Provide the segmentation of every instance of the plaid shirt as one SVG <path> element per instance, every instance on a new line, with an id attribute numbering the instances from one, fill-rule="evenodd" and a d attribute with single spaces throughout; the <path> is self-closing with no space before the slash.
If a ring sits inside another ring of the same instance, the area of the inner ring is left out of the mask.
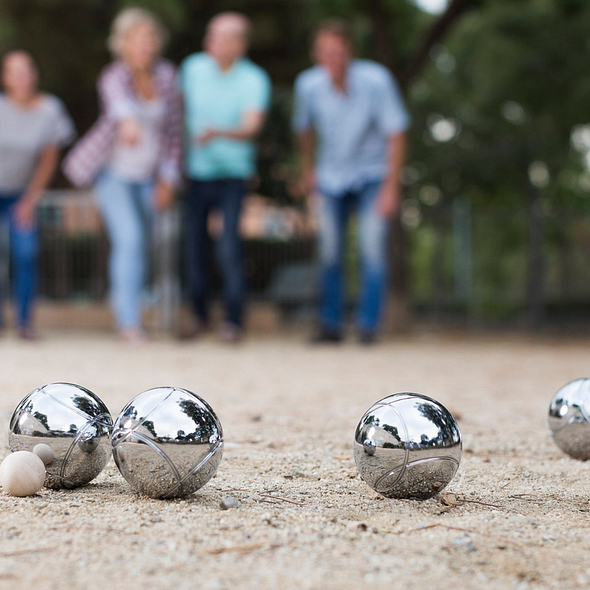
<path id="1" fill-rule="evenodd" d="M 132 72 L 128 65 L 120 60 L 105 67 L 98 80 L 98 90 L 101 107 L 101 113 L 97 122 L 75 145 L 64 160 L 63 169 L 70 181 L 77 187 L 87 187 L 92 184 L 96 177 L 106 166 L 110 158 L 117 139 L 118 122 L 128 117 L 133 117 L 137 107 L 137 101 L 132 82 Z M 156 174 L 158 178 L 176 185 L 181 179 L 182 144 L 183 140 L 182 125 L 182 103 L 177 87 L 176 68 L 169 60 L 159 59 L 153 69 L 157 93 L 165 102 L 165 114 Z"/>

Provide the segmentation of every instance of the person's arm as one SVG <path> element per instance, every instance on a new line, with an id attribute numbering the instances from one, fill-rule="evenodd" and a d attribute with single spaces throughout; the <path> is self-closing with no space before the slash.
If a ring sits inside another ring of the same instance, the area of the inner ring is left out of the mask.
<path id="1" fill-rule="evenodd" d="M 161 211 L 170 208 L 174 203 L 176 192 L 181 180 L 183 132 L 183 123 L 184 113 L 182 97 L 179 90 L 179 84 L 175 70 L 170 70 L 170 82 L 166 90 L 167 104 L 166 124 L 163 132 L 156 186 L 154 196 L 154 202 L 157 209 Z"/>
<path id="2" fill-rule="evenodd" d="M 376 122 L 383 135 L 387 140 L 387 165 L 384 179 L 377 200 L 376 205 L 382 217 L 389 218 L 396 214 L 401 204 L 401 196 L 400 175 L 406 159 L 407 141 L 406 132 L 410 125 L 411 120 L 405 106 L 402 94 L 396 81 L 388 70 L 382 66 L 374 65 L 373 70 L 374 79 L 376 83 L 374 87 Z"/>
<path id="3" fill-rule="evenodd" d="M 294 110 L 292 118 L 292 128 L 295 135 L 299 163 L 301 188 L 304 195 L 309 199 L 314 196 L 317 188 L 316 184 L 315 169 L 316 134 L 314 130 L 313 103 L 309 88 L 309 72 L 305 72 L 297 77 L 294 87 Z"/>
<path id="4" fill-rule="evenodd" d="M 251 141 L 257 138 L 263 127 L 266 115 L 265 111 L 249 111 L 244 114 L 240 127 L 226 130 L 216 129 L 209 129 L 196 138 L 197 143 L 203 145 L 216 138 L 227 138 L 240 141 Z"/>
<path id="5" fill-rule="evenodd" d="M 44 191 L 51 181 L 57 167 L 59 159 L 59 148 L 55 145 L 47 145 L 41 152 L 37 165 L 27 188 L 17 203 L 14 212 L 16 221 L 20 227 L 30 227 L 34 224 L 35 211 Z"/>
<path id="6" fill-rule="evenodd" d="M 400 180 L 401 171 L 405 163 L 407 144 L 406 132 L 399 132 L 388 137 L 388 166 L 386 176 L 380 188 L 377 200 L 377 206 L 379 211 L 383 217 L 388 218 L 392 217 L 398 211 L 401 199 Z"/>
<path id="7" fill-rule="evenodd" d="M 303 186 L 303 190 L 308 197 L 312 195 L 316 189 L 316 184 L 314 168 L 315 140 L 315 135 L 312 129 L 301 131 L 296 133 L 296 140 Z"/>

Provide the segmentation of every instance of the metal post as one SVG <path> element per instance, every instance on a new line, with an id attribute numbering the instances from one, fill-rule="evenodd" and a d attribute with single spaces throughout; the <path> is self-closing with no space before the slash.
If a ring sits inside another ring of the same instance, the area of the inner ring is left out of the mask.
<path id="1" fill-rule="evenodd" d="M 469 202 L 463 198 L 457 198 L 453 200 L 452 209 L 453 233 L 454 271 L 454 293 L 456 300 L 462 304 L 466 304 L 468 309 L 471 308 L 473 293 L 473 264 L 471 211 Z"/>
<path id="2" fill-rule="evenodd" d="M 180 230 L 180 212 L 178 207 L 161 213 L 157 217 L 154 226 L 154 283 L 158 304 L 156 324 L 158 329 L 170 333 L 176 328 L 181 304 L 181 293 L 178 269 L 178 253 Z"/>

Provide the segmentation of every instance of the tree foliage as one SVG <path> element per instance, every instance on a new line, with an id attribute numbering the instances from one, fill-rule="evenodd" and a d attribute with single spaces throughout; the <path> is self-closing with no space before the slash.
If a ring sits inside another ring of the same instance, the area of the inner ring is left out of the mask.
<path id="1" fill-rule="evenodd" d="M 309 41 L 312 28 L 322 19 L 336 14 L 351 19 L 361 56 L 377 58 L 392 68 L 407 89 L 407 98 L 413 117 L 411 163 L 407 180 L 410 194 L 418 197 L 425 183 L 435 187 L 447 196 L 466 195 L 474 201 L 513 201 L 525 193 L 532 164 L 543 186 L 543 169 L 548 173 L 547 197 L 565 203 L 587 194 L 581 155 L 571 147 L 571 130 L 587 121 L 590 90 L 590 5 L 582 0 L 452 0 L 447 14 L 439 18 L 423 13 L 409 0 L 184 0 L 138 0 L 132 3 L 120 0 L 4 0 L 0 6 L 0 47 L 21 46 L 31 50 L 40 62 L 44 87 L 63 97 L 83 132 L 96 116 L 97 107 L 94 86 L 98 72 L 109 59 L 105 44 L 110 22 L 118 10 L 130 4 L 143 5 L 159 13 L 173 33 L 167 53 L 175 62 L 199 48 L 207 20 L 221 10 L 240 10 L 250 15 L 256 25 L 251 57 L 269 71 L 275 83 L 275 111 L 270 119 L 264 152 L 274 163 L 289 162 L 290 146 L 288 123 L 291 83 L 298 72 L 309 64 Z"/>
<path id="2" fill-rule="evenodd" d="M 528 257 L 530 302 L 537 298 L 544 281 L 540 254 L 545 237 L 564 243 L 574 240 L 559 228 L 557 213 L 566 207 L 590 211 L 590 4 L 585 0 L 451 0 L 445 13 L 436 17 L 420 11 L 410 0 L 128 0 L 2 0 L 0 7 L 0 49 L 16 45 L 30 50 L 40 62 L 44 88 L 62 97 L 73 114 L 80 132 L 85 131 L 97 116 L 95 78 L 109 59 L 105 43 L 110 24 L 118 10 L 131 4 L 149 7 L 161 15 L 172 33 L 167 55 L 176 62 L 199 49 L 207 21 L 220 10 L 240 10 L 252 18 L 255 32 L 250 56 L 270 73 L 274 84 L 273 105 L 261 143 L 259 168 L 262 194 L 287 200 L 294 172 L 292 143 L 289 123 L 292 83 L 298 72 L 310 65 L 309 42 L 314 27 L 323 18 L 342 15 L 351 21 L 360 56 L 379 60 L 392 69 L 403 88 L 413 120 L 410 136 L 410 155 L 403 179 L 406 186 L 408 226 L 422 218 L 437 218 L 458 196 L 475 207 L 521 207 L 521 215 L 484 223 L 477 234 L 488 245 L 476 265 L 487 278 L 491 302 L 498 284 L 523 282 L 522 261 Z M 440 235 L 432 237 L 432 227 L 424 227 L 420 243 L 414 239 L 414 260 L 427 251 L 435 253 L 432 262 L 423 257 L 420 268 L 433 267 L 433 273 L 416 273 L 436 284 L 445 271 L 442 250 L 453 245 Z M 398 239 L 395 278 L 403 283 L 403 262 L 409 258 Z M 544 234 L 539 219 L 553 214 L 553 231 Z M 578 223 L 576 240 L 590 242 L 590 234 Z"/>
<path id="3" fill-rule="evenodd" d="M 418 167 L 412 178 L 420 177 L 410 192 L 418 197 L 424 183 L 432 183 L 446 196 L 465 195 L 473 201 L 518 204 L 526 201 L 531 189 L 557 205 L 584 205 L 588 192 L 583 154 L 572 146 L 572 132 L 590 119 L 590 46 L 587 33 L 590 22 L 590 4 L 576 0 L 489 1 L 461 20 L 443 45 L 433 47 L 429 65 L 409 89 L 409 97 L 415 121 L 412 156 Z"/>

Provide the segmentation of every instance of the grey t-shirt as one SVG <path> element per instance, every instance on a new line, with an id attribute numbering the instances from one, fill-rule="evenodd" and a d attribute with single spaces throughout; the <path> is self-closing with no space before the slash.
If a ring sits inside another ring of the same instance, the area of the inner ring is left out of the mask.
<path id="1" fill-rule="evenodd" d="M 127 145 L 116 141 L 109 165 L 111 171 L 120 178 L 129 182 L 143 182 L 152 180 L 156 171 L 165 117 L 165 107 L 164 102 L 161 98 L 148 101 L 138 98 L 135 111 L 135 116 L 140 126 L 139 141 L 133 145 Z"/>
<path id="2" fill-rule="evenodd" d="M 12 194 L 22 192 L 27 186 L 36 167 L 41 151 L 49 145 L 64 146 L 71 142 L 75 135 L 74 125 L 63 104 L 58 98 L 52 95 L 45 95 L 34 108 L 23 108 L 15 104 L 4 94 L 0 94 L 0 195 Z"/>

